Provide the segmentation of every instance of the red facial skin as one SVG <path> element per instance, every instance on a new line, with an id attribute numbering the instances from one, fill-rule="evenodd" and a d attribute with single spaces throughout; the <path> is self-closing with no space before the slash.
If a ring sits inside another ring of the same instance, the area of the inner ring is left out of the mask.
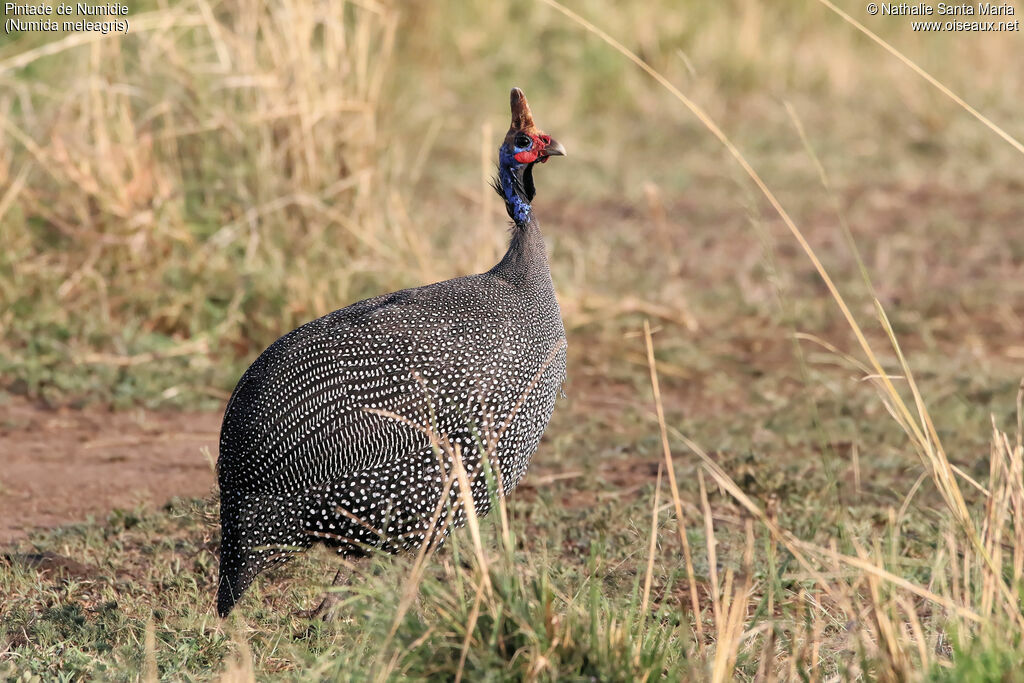
<path id="1" fill-rule="evenodd" d="M 515 154 L 514 157 L 518 162 L 528 164 L 538 160 L 540 155 L 539 161 L 542 163 L 546 162 L 549 157 L 541 155 L 552 140 L 549 135 L 530 135 L 534 143 L 531 149 Z"/>

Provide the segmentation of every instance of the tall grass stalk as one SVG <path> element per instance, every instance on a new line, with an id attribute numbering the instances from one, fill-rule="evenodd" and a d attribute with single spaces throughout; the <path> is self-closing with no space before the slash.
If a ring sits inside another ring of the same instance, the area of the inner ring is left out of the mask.
<path id="1" fill-rule="evenodd" d="M 698 647 L 703 651 L 705 638 L 702 615 L 693 565 L 692 554 L 686 532 L 686 519 L 683 514 L 681 498 L 676 480 L 674 463 L 672 457 L 657 371 L 652 335 L 649 321 L 644 320 L 644 337 L 653 395 L 659 427 L 664 464 L 667 475 L 674 508 L 678 536 L 684 559 L 692 613 L 694 618 Z M 659 466 L 659 480 L 661 471 Z"/>

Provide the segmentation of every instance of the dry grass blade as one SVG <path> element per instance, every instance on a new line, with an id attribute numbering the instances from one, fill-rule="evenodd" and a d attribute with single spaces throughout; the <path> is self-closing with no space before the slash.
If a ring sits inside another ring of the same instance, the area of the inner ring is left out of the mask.
<path id="1" fill-rule="evenodd" d="M 156 658 L 156 646 L 155 623 L 151 614 L 146 624 L 144 640 L 145 673 L 142 679 L 148 683 L 152 683 L 158 681 L 158 670 Z"/>
<path id="2" fill-rule="evenodd" d="M 459 683 L 462 679 L 472 637 L 479 615 L 481 604 L 485 590 L 485 582 L 481 580 L 476 592 L 473 604 L 466 627 L 466 632 L 461 652 L 455 679 L 455 683 Z"/>
<path id="3" fill-rule="evenodd" d="M 741 585 L 733 595 L 731 587 L 733 576 L 729 569 L 726 585 L 726 591 L 729 599 L 725 609 L 726 613 L 724 624 L 719 625 L 715 652 L 712 665 L 712 673 L 711 680 L 715 683 L 721 683 L 732 680 L 739 649 L 743 636 L 750 585 L 749 574 L 744 577 Z"/>
<path id="4" fill-rule="evenodd" d="M 793 336 L 798 340 L 811 342 L 821 347 L 833 355 L 842 359 L 862 373 L 864 378 L 873 377 L 871 370 L 860 361 L 851 355 L 843 351 L 830 342 L 816 335 L 800 332 L 798 332 Z"/>
<path id="5" fill-rule="evenodd" d="M 220 677 L 221 683 L 254 683 L 256 678 L 252 651 L 243 632 L 239 629 L 234 631 L 232 638 L 234 649 L 234 654 L 228 661 L 227 665 Z"/>
<path id="6" fill-rule="evenodd" d="M 644 321 L 644 331 L 647 357 L 660 433 L 663 454 L 677 522 L 677 532 L 683 552 L 692 611 L 694 619 L 699 648 L 704 649 L 704 635 L 703 622 L 693 565 L 692 554 L 686 532 L 686 521 L 676 480 L 660 390 L 652 336 L 649 321 Z"/>
<path id="7" fill-rule="evenodd" d="M 0 220 L 2 220 L 24 187 L 29 174 L 29 167 L 25 164 L 18 172 L 6 191 L 0 197 Z"/>
<path id="8" fill-rule="evenodd" d="M 657 548 L 658 526 L 661 481 L 663 468 L 659 464 L 652 507 L 652 518 L 648 552 L 648 559 L 644 583 L 642 600 L 640 614 L 646 616 L 647 612 L 652 581 L 654 564 Z"/>
<path id="9" fill-rule="evenodd" d="M 744 634 L 748 602 L 752 587 L 752 571 L 754 538 L 753 529 L 753 520 L 749 518 L 745 521 L 746 541 L 743 557 L 743 574 L 740 586 L 734 595 L 729 587 L 733 582 L 727 581 L 726 593 L 728 600 L 725 605 L 726 619 L 724 627 L 719 627 L 716 642 L 716 647 L 712 664 L 712 681 L 719 682 L 733 680 L 734 672 Z"/>
<path id="10" fill-rule="evenodd" d="M 716 628 L 720 633 L 724 625 L 721 603 L 716 547 L 717 543 L 715 536 L 713 517 L 708 498 L 703 472 L 698 468 L 698 480 L 701 504 L 704 518 L 706 542 L 709 569 L 710 591 L 712 599 L 713 617 Z"/>
<path id="11" fill-rule="evenodd" d="M 949 98 L 1008 143 L 1024 155 L 1024 145 L 996 124 L 982 114 L 953 92 L 946 86 L 897 49 L 845 12 L 828 0 L 817 0 L 823 5 L 870 38 Z"/>
<path id="12" fill-rule="evenodd" d="M 875 631 L 884 647 L 880 650 L 889 669 L 889 677 L 899 680 L 905 678 L 910 669 L 909 662 L 901 645 L 901 635 L 888 614 L 888 603 L 883 600 L 879 583 L 879 578 L 874 572 L 870 572 L 866 575 L 872 607 L 871 616 L 875 624 Z M 872 564 L 863 550 L 858 545 L 857 550 L 860 560 L 866 565 Z"/>
<path id="13" fill-rule="evenodd" d="M 875 298 L 874 303 L 879 319 L 889 338 L 912 393 L 920 422 L 927 430 L 916 439 L 926 455 L 935 483 L 939 488 L 947 505 L 961 524 L 970 538 L 976 539 L 976 534 L 966 504 L 956 482 L 955 477 L 936 430 L 925 405 L 914 376 L 905 358 L 895 333 L 879 300 Z M 916 429 L 918 422 L 912 420 L 908 422 Z"/>
<path id="14" fill-rule="evenodd" d="M 909 597 L 902 595 L 896 595 L 895 599 L 903 611 L 906 616 L 906 622 L 909 626 L 912 637 L 911 639 L 916 646 L 919 659 L 918 668 L 922 670 L 930 668 L 931 662 L 931 658 L 922 626 L 913 602 Z"/>
<path id="15" fill-rule="evenodd" d="M 119 356 L 88 352 L 75 355 L 73 361 L 79 363 L 109 365 L 119 367 L 130 367 L 161 360 L 183 356 L 198 356 L 207 355 L 210 350 L 208 341 L 204 336 L 177 345 L 164 351 L 142 353 L 129 356 Z"/>
<path id="16" fill-rule="evenodd" d="M 563 337 L 556 342 L 539 368 L 518 399 L 499 429 L 492 434 L 488 444 L 488 452 L 493 453 L 505 432 L 529 395 L 536 387 L 545 372 L 560 352 L 567 348 L 567 340 Z"/>
<path id="17" fill-rule="evenodd" d="M 489 595 L 492 589 L 489 574 L 489 566 L 483 547 L 478 518 L 473 498 L 471 485 L 462 459 L 461 444 L 455 444 L 452 456 L 452 464 L 459 486 L 459 494 L 462 500 L 462 511 L 465 516 L 467 526 L 470 532 L 481 578 L 481 585 Z"/>

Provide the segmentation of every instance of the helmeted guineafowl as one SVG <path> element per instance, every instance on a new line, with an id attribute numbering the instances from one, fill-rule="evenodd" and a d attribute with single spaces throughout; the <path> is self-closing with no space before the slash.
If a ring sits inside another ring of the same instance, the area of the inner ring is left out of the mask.
<path id="1" fill-rule="evenodd" d="M 415 548 L 448 532 L 450 525 L 430 525 L 442 505 L 450 505 L 453 526 L 465 521 L 458 484 L 450 482 L 451 453 L 436 449 L 437 436 L 457 447 L 468 473 L 475 510 L 484 515 L 490 506 L 486 477 L 481 475 L 484 451 L 505 494 L 519 483 L 546 427 L 565 376 L 565 335 L 541 233 L 532 211 L 534 164 L 565 153 L 563 146 L 537 129 L 522 91 L 511 90 L 512 124 L 500 148 L 496 187 L 514 224 L 508 252 L 491 271 L 368 299 L 329 314 L 283 336 L 264 351 L 242 376 L 228 403 L 222 425 L 218 470 L 221 504 L 220 574 L 217 609 L 225 617 L 258 573 L 321 541 L 345 555 L 364 555 L 371 547 L 394 553 Z"/>

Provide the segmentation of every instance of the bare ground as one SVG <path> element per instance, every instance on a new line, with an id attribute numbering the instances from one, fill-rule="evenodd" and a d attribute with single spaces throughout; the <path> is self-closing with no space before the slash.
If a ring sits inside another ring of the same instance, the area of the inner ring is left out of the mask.
<path id="1" fill-rule="evenodd" d="M 0 454 L 4 454 L 0 478 L 0 544 L 8 544 L 36 530 L 104 514 L 115 508 L 129 508 L 146 501 L 162 502 L 176 496 L 202 496 L 211 492 L 215 483 L 213 464 L 216 455 L 220 415 L 215 413 L 183 412 L 162 413 L 139 410 L 118 413 L 100 409 L 47 408 L 19 398 L 11 398 L 0 406 Z"/>

